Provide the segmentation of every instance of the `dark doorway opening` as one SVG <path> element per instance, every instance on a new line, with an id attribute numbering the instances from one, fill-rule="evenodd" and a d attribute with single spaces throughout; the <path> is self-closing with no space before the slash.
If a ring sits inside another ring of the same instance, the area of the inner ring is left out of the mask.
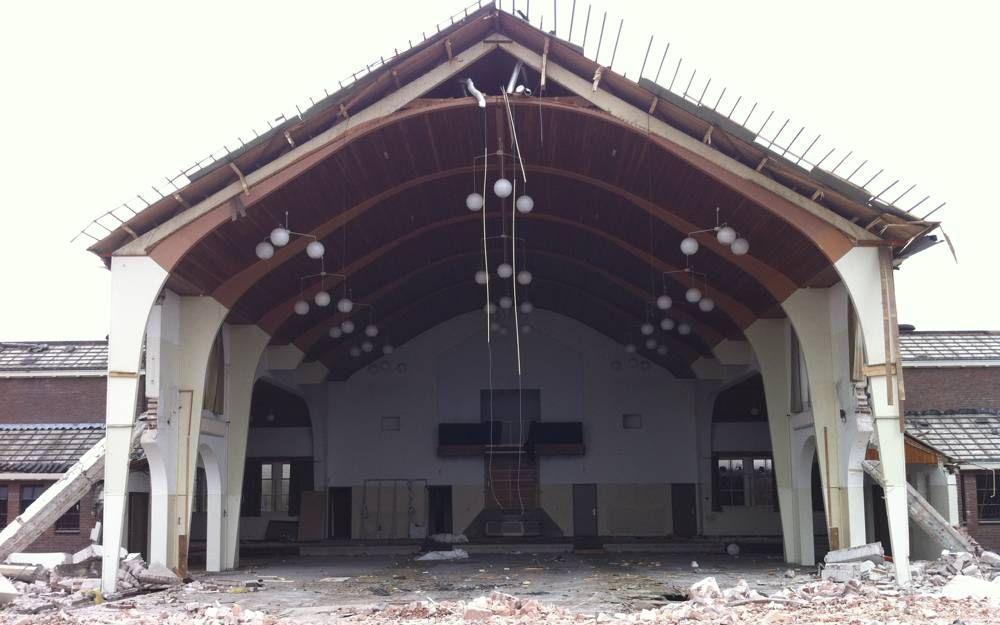
<path id="1" fill-rule="evenodd" d="M 428 486 L 428 534 L 453 533 L 452 502 L 452 486 Z"/>
<path id="2" fill-rule="evenodd" d="M 599 547 L 595 540 L 598 534 L 598 513 L 597 490 L 595 484 L 573 484 L 573 530 L 576 546 L 581 547 Z"/>
<path id="3" fill-rule="evenodd" d="M 148 560 L 147 546 L 149 541 L 149 516 L 150 494 L 143 492 L 134 492 L 128 494 L 128 520 L 127 549 L 129 553 L 140 553 L 143 558 Z"/>
<path id="4" fill-rule="evenodd" d="M 352 536 L 352 487 L 329 487 L 329 515 L 330 523 L 329 532 L 331 538 L 349 540 Z"/>
<path id="5" fill-rule="evenodd" d="M 697 531 L 696 494 L 695 483 L 673 483 L 671 487 L 671 496 L 673 531 L 673 536 L 681 538 L 687 538 L 695 536 Z"/>

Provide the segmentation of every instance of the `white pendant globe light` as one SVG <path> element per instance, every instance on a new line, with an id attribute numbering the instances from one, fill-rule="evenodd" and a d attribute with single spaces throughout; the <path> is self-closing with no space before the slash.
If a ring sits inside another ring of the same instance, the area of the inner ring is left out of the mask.
<path id="1" fill-rule="evenodd" d="M 636 352 L 636 346 L 632 343 L 627 343 L 624 347 L 625 352 L 630 354 Z"/>
<path id="2" fill-rule="evenodd" d="M 702 294 L 701 290 L 696 287 L 690 287 L 685 294 L 685 299 L 690 303 L 696 303 L 702 299 Z"/>
<path id="3" fill-rule="evenodd" d="M 668 353 L 668 349 L 666 345 L 661 344 L 657 347 L 656 351 L 659 355 L 663 356 L 667 354 Z"/>
<path id="4" fill-rule="evenodd" d="M 510 196 L 512 192 L 512 183 L 505 178 L 500 178 L 495 183 L 493 189 L 496 195 L 501 198 L 506 198 Z"/>
<path id="5" fill-rule="evenodd" d="M 691 332 L 691 326 L 687 323 L 682 323 L 677 326 L 677 330 L 679 334 L 684 335 L 689 335 Z"/>
<path id="6" fill-rule="evenodd" d="M 256 256 L 262 260 L 267 260 L 273 257 L 275 251 L 273 245 L 267 241 L 263 241 L 258 243 L 255 249 Z"/>
<path id="7" fill-rule="evenodd" d="M 699 309 L 704 312 L 710 312 L 715 308 L 715 304 L 714 300 L 708 297 L 703 297 L 698 303 Z"/>
<path id="8" fill-rule="evenodd" d="M 365 328 L 365 335 L 372 338 L 376 337 L 378 335 L 379 331 L 378 327 L 374 324 L 368 324 Z"/>
<path id="9" fill-rule="evenodd" d="M 648 322 L 644 322 L 640 327 L 640 331 L 644 336 L 648 336 L 652 334 L 654 330 L 654 328 L 652 324 Z"/>
<path id="10" fill-rule="evenodd" d="M 496 313 L 497 309 L 496 303 L 489 302 L 484 306 L 484 310 L 488 315 L 492 315 Z"/>
<path id="11" fill-rule="evenodd" d="M 321 242 L 314 240 L 309 243 L 306 248 L 307 257 L 314 259 L 319 259 L 323 257 L 325 253 L 325 246 Z"/>
<path id="12" fill-rule="evenodd" d="M 534 202 L 532 197 L 527 195 L 523 195 L 518 197 L 515 203 L 515 205 L 518 211 L 523 214 L 527 214 L 531 212 L 534 206 Z"/>
<path id="13" fill-rule="evenodd" d="M 471 211 L 477 211 L 481 210 L 484 204 L 484 199 L 482 195 L 478 193 L 472 193 L 467 196 L 466 201 L 466 207 Z"/>
<path id="14" fill-rule="evenodd" d="M 361 349 L 357 346 L 352 346 L 349 351 L 350 355 L 352 358 L 356 358 L 360 356 L 361 354 Z"/>
<path id="15" fill-rule="evenodd" d="M 339 326 L 334 326 L 329 329 L 329 334 L 330 338 L 337 339 L 341 338 L 343 335 L 343 333 Z"/>
<path id="16" fill-rule="evenodd" d="M 519 309 L 522 314 L 531 314 L 534 309 L 533 304 L 529 301 L 524 301 L 519 304 Z"/>
<path id="17" fill-rule="evenodd" d="M 355 330 L 355 326 L 354 322 L 349 319 L 341 322 L 341 329 L 344 334 L 351 334 Z"/>
<path id="18" fill-rule="evenodd" d="M 277 227 L 271 231 L 270 236 L 269 234 L 270 242 L 276 247 L 282 247 L 288 244 L 290 238 L 290 234 L 288 230 L 282 227 Z"/>
<path id="19" fill-rule="evenodd" d="M 474 278 L 476 283 L 480 285 L 486 285 L 488 281 L 488 272 L 484 270 L 478 270 L 475 274 Z"/>
<path id="20" fill-rule="evenodd" d="M 526 270 L 518 271 L 517 277 L 517 281 L 519 285 L 525 286 L 530 285 L 533 279 L 533 276 L 530 271 Z"/>
<path id="21" fill-rule="evenodd" d="M 509 296 L 503 295 L 499 300 L 499 304 L 500 308 L 506 310 L 511 308 L 513 304 L 512 300 Z"/>
<path id="22" fill-rule="evenodd" d="M 314 296 L 314 301 L 317 306 L 322 307 L 327 307 L 331 302 L 331 296 L 326 290 L 322 290 L 317 292 Z"/>
<path id="23" fill-rule="evenodd" d="M 737 236 L 735 230 L 729 226 L 721 226 L 716 233 L 716 237 L 719 243 L 725 245 L 730 245 L 736 240 Z"/>
<path id="24" fill-rule="evenodd" d="M 669 318 L 665 318 L 660 321 L 660 325 L 661 329 L 665 331 L 669 331 L 673 330 L 676 324 L 673 319 Z"/>
<path id="25" fill-rule="evenodd" d="M 366 353 L 370 353 L 374 348 L 373 342 L 365 340 L 361 345 L 362 351 Z"/>
<path id="26" fill-rule="evenodd" d="M 681 240 L 680 249 L 684 255 L 689 256 L 693 255 L 699 250 L 699 244 L 697 240 L 689 236 Z"/>
<path id="27" fill-rule="evenodd" d="M 310 308 L 308 303 L 304 300 L 298 300 L 294 305 L 294 312 L 298 315 L 302 316 L 308 313 Z"/>
<path id="28" fill-rule="evenodd" d="M 505 279 L 509 279 L 513 274 L 513 270 L 512 266 L 508 263 L 505 262 L 498 265 L 497 269 L 497 273 L 500 278 Z"/>
<path id="29" fill-rule="evenodd" d="M 394 347 L 390 344 L 385 344 L 382 348 L 382 353 L 387 356 L 392 354 L 394 351 Z"/>
<path id="30" fill-rule="evenodd" d="M 749 250 L 749 242 L 744 238 L 741 237 L 734 240 L 731 246 L 731 250 L 734 255 L 741 256 L 747 254 Z"/>
<path id="31" fill-rule="evenodd" d="M 657 347 L 657 343 L 656 339 L 652 338 L 648 338 L 645 342 L 646 349 L 653 350 Z"/>
<path id="32" fill-rule="evenodd" d="M 337 307 L 338 311 L 344 314 L 350 313 L 353 309 L 353 303 L 348 297 L 344 297 L 337 301 Z"/>
<path id="33" fill-rule="evenodd" d="M 659 309 L 664 310 L 671 308 L 673 302 L 671 297 L 664 294 L 657 297 L 656 304 Z"/>

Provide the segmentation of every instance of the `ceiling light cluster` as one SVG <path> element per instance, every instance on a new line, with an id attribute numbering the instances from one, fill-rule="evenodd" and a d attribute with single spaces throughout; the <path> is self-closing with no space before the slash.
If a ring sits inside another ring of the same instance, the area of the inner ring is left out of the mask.
<path id="1" fill-rule="evenodd" d="M 306 245 L 306 253 L 309 258 L 316 260 L 323 258 L 325 254 L 325 246 L 316 236 L 306 233 L 294 232 L 288 228 L 288 214 L 286 210 L 285 217 L 285 223 L 276 227 L 271 231 L 266 239 L 258 243 L 255 248 L 255 255 L 262 260 L 269 260 L 274 256 L 276 249 L 288 245 L 293 237 L 304 237 L 314 239 Z"/>
<path id="2" fill-rule="evenodd" d="M 719 244 L 729 247 L 731 252 L 737 256 L 742 256 L 747 254 L 749 250 L 749 242 L 744 238 L 732 227 L 719 221 L 719 208 L 716 207 L 716 225 L 710 228 L 689 232 L 680 244 L 680 249 L 683 254 L 688 257 L 692 256 L 698 252 L 700 245 L 698 241 L 693 235 L 713 231 Z"/>

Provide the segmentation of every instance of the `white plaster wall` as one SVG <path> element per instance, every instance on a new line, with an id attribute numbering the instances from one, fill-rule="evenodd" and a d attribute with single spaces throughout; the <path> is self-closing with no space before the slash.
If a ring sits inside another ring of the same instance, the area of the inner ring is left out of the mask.
<path id="1" fill-rule="evenodd" d="M 250 426 L 248 437 L 247 458 L 256 458 L 302 457 L 312 455 L 312 432 L 310 427 L 256 427 Z"/>

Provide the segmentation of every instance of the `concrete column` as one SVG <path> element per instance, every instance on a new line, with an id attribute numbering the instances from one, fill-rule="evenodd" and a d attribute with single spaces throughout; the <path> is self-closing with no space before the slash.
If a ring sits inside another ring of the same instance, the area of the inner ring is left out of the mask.
<path id="1" fill-rule="evenodd" d="M 956 527 L 960 524 L 958 494 L 958 474 L 947 471 L 944 467 L 939 465 L 928 474 L 928 500 L 934 507 L 946 520 L 949 524 Z"/>
<path id="2" fill-rule="evenodd" d="M 206 485 L 206 572 L 221 572 L 224 558 L 225 504 L 225 488 L 227 444 L 224 424 L 220 432 L 203 429 L 198 451 L 205 471 Z"/>
<path id="3" fill-rule="evenodd" d="M 139 371 L 143 338 L 151 309 L 168 273 L 149 257 L 113 257 L 111 263 L 111 297 L 106 414 L 106 443 L 103 530 L 102 590 L 107 594 L 116 591 L 119 553 L 122 543 L 130 455 L 138 395 Z"/>
<path id="4" fill-rule="evenodd" d="M 795 490 L 795 509 L 798 526 L 798 546 L 800 553 L 799 563 L 804 566 L 812 566 L 816 564 L 815 551 L 815 538 L 814 515 L 812 504 L 812 471 L 813 459 L 816 453 L 816 444 L 814 436 L 809 436 L 799 448 L 795 458 L 794 486 Z"/>
<path id="5" fill-rule="evenodd" d="M 797 492 L 793 484 L 789 421 L 791 393 L 790 388 L 790 344 L 788 322 L 783 319 L 759 319 L 743 332 L 753 349 L 762 376 L 766 399 L 775 475 L 780 510 L 785 561 L 792 563 L 802 563 L 803 552 L 800 545 L 801 519 L 797 519 Z M 808 524 L 811 529 L 811 511 Z M 810 534 L 809 541 L 811 547 L 812 538 Z"/>
<path id="6" fill-rule="evenodd" d="M 225 525 L 223 536 L 222 568 L 227 569 L 235 568 L 238 564 L 239 524 L 248 431 L 252 392 L 258 365 L 271 336 L 256 326 L 250 325 L 226 326 L 227 360 L 225 388 L 225 413 L 229 426 L 226 442 L 227 456 L 226 476 Z"/>

